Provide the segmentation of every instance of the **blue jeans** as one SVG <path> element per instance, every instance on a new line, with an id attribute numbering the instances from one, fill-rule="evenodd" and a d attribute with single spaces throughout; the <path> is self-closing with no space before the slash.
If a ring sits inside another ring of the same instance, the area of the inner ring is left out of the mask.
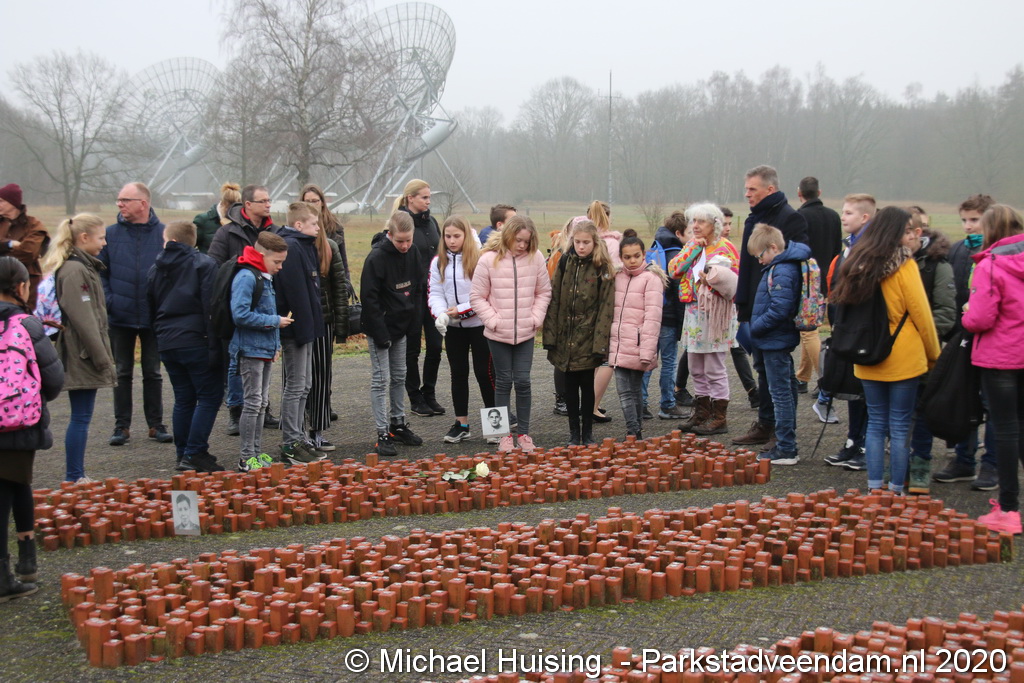
<path id="1" fill-rule="evenodd" d="M 658 353 L 661 360 L 659 385 L 661 397 L 660 404 L 661 409 L 666 411 L 672 409 L 676 403 L 674 395 L 676 366 L 677 362 L 678 348 L 677 329 L 673 326 L 661 326 L 658 343 Z M 643 373 L 642 386 L 642 402 L 645 406 L 648 402 L 648 386 L 653 370 L 649 370 Z"/>
<path id="2" fill-rule="evenodd" d="M 761 357 L 771 399 L 774 405 L 775 431 L 778 442 L 778 452 L 789 455 L 797 452 L 795 429 L 796 425 L 797 388 L 791 350 L 762 350 L 755 352 Z"/>
<path id="3" fill-rule="evenodd" d="M 868 413 L 868 424 L 865 445 L 869 489 L 882 488 L 883 480 L 886 435 L 889 434 L 890 460 L 890 490 L 901 493 L 907 474 L 909 459 L 909 438 L 917 397 L 917 388 L 920 378 L 914 378 L 893 382 L 862 380 Z"/>
<path id="4" fill-rule="evenodd" d="M 775 427 L 775 419 L 774 408 L 768 383 L 763 352 L 756 348 L 752 350 L 753 366 L 756 374 L 759 399 L 758 414 L 758 420 L 761 424 L 771 428 Z"/>
<path id="5" fill-rule="evenodd" d="M 65 436 L 66 471 L 65 481 L 74 482 L 85 475 L 84 466 L 84 455 L 87 443 L 89 427 L 94 410 L 97 389 L 82 389 L 67 391 L 71 408 L 71 412 Z"/>
<path id="6" fill-rule="evenodd" d="M 209 439 L 223 396 L 223 388 L 219 368 L 211 367 L 209 350 L 203 346 L 162 351 L 160 356 L 173 388 L 174 402 L 172 417 L 172 429 L 178 459 L 206 452 L 209 448 Z"/>

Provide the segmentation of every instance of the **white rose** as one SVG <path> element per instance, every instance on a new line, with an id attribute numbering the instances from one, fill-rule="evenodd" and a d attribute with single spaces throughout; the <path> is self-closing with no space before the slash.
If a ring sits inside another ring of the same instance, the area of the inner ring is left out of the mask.
<path id="1" fill-rule="evenodd" d="M 489 475 L 490 471 L 486 463 L 481 461 L 475 468 L 475 473 L 477 477 L 485 477 Z"/>

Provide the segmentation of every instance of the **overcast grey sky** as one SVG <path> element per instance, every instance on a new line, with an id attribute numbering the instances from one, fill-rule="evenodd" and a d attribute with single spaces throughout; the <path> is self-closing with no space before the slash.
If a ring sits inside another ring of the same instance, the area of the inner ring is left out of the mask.
<path id="1" fill-rule="evenodd" d="M 836 80 L 858 75 L 898 100 L 909 82 L 921 83 L 925 99 L 975 83 L 997 85 L 1012 66 L 1024 60 L 1020 36 L 1024 21 L 1024 4 L 1017 0 L 932 1 L 872 0 L 776 0 L 772 2 L 729 1 L 577 0 L 436 0 L 434 4 L 446 11 L 456 26 L 457 46 L 442 104 L 450 111 L 487 104 L 501 108 L 508 123 L 532 88 L 551 78 L 569 75 L 599 91 L 607 92 L 609 70 L 614 71 L 614 91 L 628 96 L 674 83 L 692 83 L 718 70 L 733 72 L 742 69 L 753 79 L 778 62 L 803 79 L 821 62 Z M 227 3 L 216 0 L 51 0 L 43 4 L 6 1 L 0 19 L 7 31 L 0 45 L 0 88 L 9 93 L 7 73 L 12 64 L 56 49 L 73 50 L 79 47 L 100 53 L 131 73 L 163 59 L 181 56 L 202 57 L 221 67 L 228 55 L 221 45 L 221 12 Z M 379 0 L 371 6 L 376 10 L 395 3 Z M 266 97 L 273 94 L 273 84 L 267 84 Z"/>

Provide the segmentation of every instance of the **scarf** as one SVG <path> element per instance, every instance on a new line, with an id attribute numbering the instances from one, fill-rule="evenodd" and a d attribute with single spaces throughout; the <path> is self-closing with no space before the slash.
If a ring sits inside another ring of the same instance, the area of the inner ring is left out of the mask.
<path id="1" fill-rule="evenodd" d="M 984 236 L 980 234 L 967 234 L 964 240 L 968 247 L 972 249 L 976 249 L 981 247 L 983 243 Z"/>
<path id="2" fill-rule="evenodd" d="M 902 246 L 897 249 L 883 267 L 882 279 L 887 278 L 898 270 L 903 264 L 907 260 L 913 256 L 908 247 Z"/>

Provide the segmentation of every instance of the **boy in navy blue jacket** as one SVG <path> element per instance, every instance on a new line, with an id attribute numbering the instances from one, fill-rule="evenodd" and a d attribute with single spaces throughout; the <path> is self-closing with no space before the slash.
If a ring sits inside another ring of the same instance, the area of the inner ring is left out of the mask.
<path id="1" fill-rule="evenodd" d="M 788 247 L 781 231 L 771 226 L 761 223 L 754 226 L 747 243 L 748 252 L 761 264 L 761 276 L 753 303 L 750 320 L 750 333 L 753 347 L 762 353 L 769 390 L 775 410 L 777 444 L 769 451 L 759 456 L 779 465 L 796 465 L 799 460 L 795 431 L 796 423 L 797 388 L 793 367 L 792 352 L 800 342 L 800 335 L 794 321 L 800 303 L 802 286 L 801 263 L 811 257 L 810 247 L 800 242 L 791 241 Z"/>
<path id="2" fill-rule="evenodd" d="M 268 405 L 272 363 L 280 350 L 280 329 L 288 327 L 293 321 L 290 317 L 278 315 L 275 291 L 271 277 L 279 273 L 288 254 L 288 246 L 281 237 L 268 230 L 259 234 L 255 248 L 246 246 L 237 261 L 242 266 L 235 275 L 231 287 L 231 313 L 235 328 L 229 347 L 229 355 L 236 360 L 243 387 L 243 406 L 239 422 L 241 449 L 239 469 L 244 472 L 272 463 L 272 459 L 261 453 L 261 437 L 265 412 Z M 258 288 L 258 277 L 262 278 L 262 290 L 254 308 L 253 297 Z"/>
<path id="3" fill-rule="evenodd" d="M 312 384 L 313 340 L 326 335 L 320 299 L 320 279 L 319 260 L 315 242 L 320 229 L 318 215 L 311 205 L 296 201 L 289 206 L 286 226 L 277 231 L 287 244 L 289 256 L 275 280 L 277 295 L 277 310 L 279 315 L 291 318 L 296 322 L 281 332 L 281 338 L 284 381 L 282 393 L 281 422 L 282 438 L 281 453 L 283 458 L 292 464 L 306 463 L 326 458 L 326 453 L 320 451 L 308 440 L 303 425 L 306 403 Z"/>
<path id="4" fill-rule="evenodd" d="M 178 471 L 210 472 L 224 470 L 209 452 L 209 438 L 223 395 L 223 386 L 220 380 L 219 344 L 209 332 L 210 306 L 208 294 L 212 289 L 218 266 L 213 259 L 199 252 L 195 247 L 197 237 L 195 224 L 178 220 L 167 225 L 163 232 L 164 246 L 147 275 L 146 296 L 150 317 L 160 356 L 172 385 L 175 399 L 172 416 L 172 430 L 176 451 Z"/>

